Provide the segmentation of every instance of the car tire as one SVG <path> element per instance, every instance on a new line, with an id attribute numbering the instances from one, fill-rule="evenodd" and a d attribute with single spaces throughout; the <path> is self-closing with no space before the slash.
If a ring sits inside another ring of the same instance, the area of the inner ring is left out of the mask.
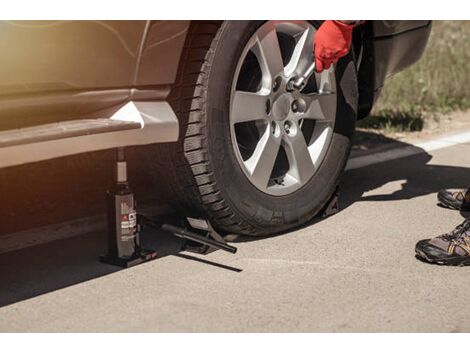
<path id="1" fill-rule="evenodd" d="M 309 181 L 299 189 L 287 195 L 277 196 L 264 193 L 250 183 L 237 161 L 231 139 L 229 119 L 230 92 L 237 61 L 250 37 L 264 21 L 226 21 L 222 22 L 193 22 L 190 26 L 180 63 L 176 82 L 171 91 L 169 101 L 180 121 L 180 136 L 178 142 L 159 146 L 160 163 L 165 163 L 165 183 L 169 188 L 178 207 L 191 215 L 207 217 L 215 228 L 224 233 L 257 236 L 265 236 L 285 231 L 309 221 L 324 207 L 337 187 L 349 154 L 355 127 L 358 97 L 355 65 L 351 54 L 341 59 L 335 68 L 337 102 L 335 123 L 330 144 L 321 164 Z M 318 27 L 319 23 L 315 21 L 314 26 Z"/>

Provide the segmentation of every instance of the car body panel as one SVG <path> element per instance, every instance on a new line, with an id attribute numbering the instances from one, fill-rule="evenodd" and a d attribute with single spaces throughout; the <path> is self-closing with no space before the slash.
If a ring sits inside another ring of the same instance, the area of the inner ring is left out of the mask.
<path id="1" fill-rule="evenodd" d="M 0 130 L 4 130 L 80 118 L 98 118 L 109 117 L 128 101 L 137 100 L 165 100 L 175 79 L 181 53 L 190 21 L 0 21 L 0 46 L 2 52 L 0 62 Z"/>
<path id="2" fill-rule="evenodd" d="M 181 53 L 190 23 L 190 21 L 151 21 L 149 25 L 140 59 L 139 66 L 136 75 L 134 86 L 149 86 L 167 84 L 173 83 L 176 76 Z"/>
<path id="3" fill-rule="evenodd" d="M 410 66 L 418 60 L 422 55 L 426 46 L 431 30 L 431 21 L 373 21 L 374 39 L 374 52 L 375 72 L 374 89 L 376 90 L 382 87 L 386 79 L 392 75 Z"/>
<path id="4" fill-rule="evenodd" d="M 392 75 L 403 70 L 414 63 L 422 56 L 430 34 L 432 26 L 432 21 L 368 21 L 354 31 L 354 41 L 357 56 L 359 57 L 358 64 L 359 107 L 358 116 L 359 119 L 366 117 L 370 112 L 374 103 L 378 97 L 386 79 Z"/>
<path id="5" fill-rule="evenodd" d="M 415 30 L 421 28 L 426 27 L 430 24 L 430 20 L 375 20 L 371 22 L 373 26 L 374 38 L 387 37 L 387 36 L 398 35 L 405 32 Z"/>
<path id="6" fill-rule="evenodd" d="M 0 71 L 0 95 L 11 94 L 26 94 L 30 93 L 73 90 L 116 88 L 128 87 L 132 85 L 142 39 L 146 25 L 146 21 L 1 21 L 0 26 Z"/>

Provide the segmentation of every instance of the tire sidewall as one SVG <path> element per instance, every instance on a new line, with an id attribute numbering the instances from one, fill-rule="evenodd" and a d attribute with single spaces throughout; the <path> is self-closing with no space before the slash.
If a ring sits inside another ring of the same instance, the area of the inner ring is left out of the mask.
<path id="1" fill-rule="evenodd" d="M 336 66 L 337 96 L 337 114 L 334 132 L 327 152 L 320 166 L 310 181 L 297 191 L 285 196 L 274 196 L 264 193 L 251 184 L 238 162 L 232 144 L 229 117 L 230 98 L 233 79 L 239 58 L 247 42 L 264 21 L 230 21 L 224 23 L 221 28 L 220 38 L 216 45 L 207 83 L 207 98 L 205 110 L 206 128 L 205 142 L 213 174 L 223 198 L 229 205 L 234 213 L 257 228 L 263 228 L 266 233 L 272 233 L 274 228 L 277 232 L 310 219 L 324 207 L 336 188 L 348 157 L 354 132 L 357 109 L 357 87 L 356 72 L 351 54 L 341 59 Z"/>

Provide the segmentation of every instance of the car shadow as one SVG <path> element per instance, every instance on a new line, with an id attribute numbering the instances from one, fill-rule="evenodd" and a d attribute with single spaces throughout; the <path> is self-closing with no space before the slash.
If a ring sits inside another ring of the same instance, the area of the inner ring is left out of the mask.
<path id="1" fill-rule="evenodd" d="M 0 256 L 0 307 L 7 305 L 117 272 L 122 269 L 98 262 L 98 256 L 106 252 L 106 232 L 100 231 L 88 234 L 2 254 Z M 404 158 L 346 171 L 340 183 L 340 211 L 359 201 L 378 202 L 404 200 L 435 193 L 442 188 L 459 188 L 469 184 L 470 168 L 463 166 L 430 165 L 431 155 L 418 148 L 419 154 Z M 142 246 L 157 249 L 157 259 L 172 255 L 182 260 L 195 261 L 221 269 L 241 273 L 242 269 L 211 261 L 209 257 L 203 258 L 182 252 L 183 241 L 167 233 L 144 231 L 142 235 Z M 400 182 L 400 189 L 392 193 L 377 193 L 378 189 L 390 182 Z M 385 148 L 408 147 L 415 148 L 406 143 L 393 140 L 389 140 Z M 261 241 L 262 237 L 237 236 L 231 239 L 237 242 L 248 241 Z M 317 217 L 301 227 L 309 226 L 325 219 Z M 470 214 L 462 212 L 462 217 L 468 217 Z M 149 263 L 144 265 L 158 265 Z"/>

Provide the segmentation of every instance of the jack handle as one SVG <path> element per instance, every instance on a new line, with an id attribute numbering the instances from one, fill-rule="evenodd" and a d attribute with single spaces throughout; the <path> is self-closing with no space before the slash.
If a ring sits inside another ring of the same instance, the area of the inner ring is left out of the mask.
<path id="1" fill-rule="evenodd" d="M 191 240 L 198 243 L 219 249 L 234 254 L 237 252 L 237 248 L 228 244 L 220 242 L 204 236 L 195 233 L 184 228 L 169 224 L 161 222 L 157 220 L 151 219 L 145 216 L 140 215 L 140 223 L 144 226 L 146 225 L 150 227 L 174 234 L 176 236 L 185 239 Z"/>

